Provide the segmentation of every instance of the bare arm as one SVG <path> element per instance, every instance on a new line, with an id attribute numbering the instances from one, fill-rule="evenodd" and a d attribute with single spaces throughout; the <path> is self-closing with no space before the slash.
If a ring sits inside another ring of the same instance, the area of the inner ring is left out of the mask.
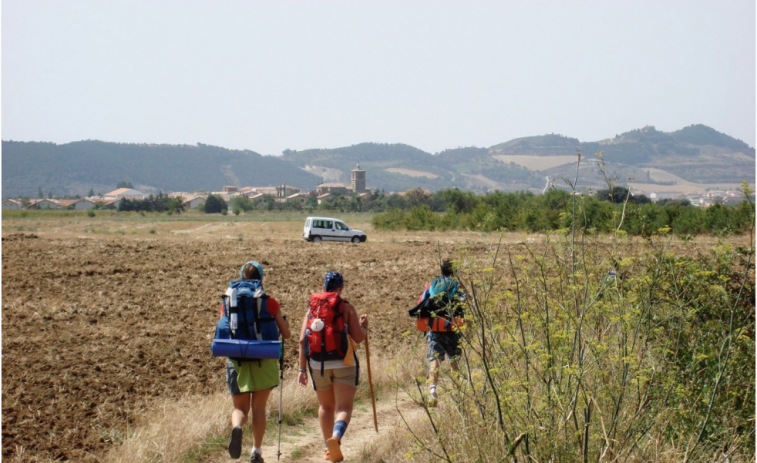
<path id="1" fill-rule="evenodd" d="M 299 336 L 299 368 L 306 368 L 306 362 L 304 344 L 306 341 L 307 317 L 306 315 L 303 320 Z"/>
<path id="2" fill-rule="evenodd" d="M 290 328 L 287 320 L 283 316 L 280 309 L 274 317 L 278 328 L 282 335 L 283 339 L 289 339 L 291 336 Z"/>
<path id="3" fill-rule="evenodd" d="M 348 332 L 352 338 L 356 343 L 360 343 L 365 339 L 368 326 L 368 322 L 367 315 L 362 315 L 358 318 L 356 310 L 351 304 L 344 302 L 344 309 Z"/>
<path id="4" fill-rule="evenodd" d="M 299 356 L 298 367 L 299 365 L 298 383 L 303 387 L 307 385 L 307 374 L 305 370 L 307 369 L 307 359 L 305 356 L 304 343 L 307 342 L 305 333 L 307 326 L 307 316 L 303 317 L 303 321 L 299 337 Z"/>

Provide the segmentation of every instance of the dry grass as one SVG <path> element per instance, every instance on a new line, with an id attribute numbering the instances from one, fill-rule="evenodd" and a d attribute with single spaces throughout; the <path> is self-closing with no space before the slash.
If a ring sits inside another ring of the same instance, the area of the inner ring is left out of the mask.
<path id="1" fill-rule="evenodd" d="M 226 391 L 209 396 L 190 396 L 177 400 L 167 400 L 150 407 L 147 413 L 135 420 L 145 425 L 128 431 L 123 443 L 113 448 L 102 461 L 108 463 L 154 462 L 172 463 L 186 461 L 188 454 L 211 453 L 225 451 L 231 412 L 231 401 Z M 390 353 L 379 350 L 371 352 L 371 365 L 372 381 L 376 395 L 390 401 L 398 378 L 410 378 L 422 371 L 424 367 L 423 354 L 418 352 L 418 346 L 409 343 Z M 315 416 L 318 408 L 316 397 L 311 387 L 302 387 L 297 384 L 297 373 L 293 370 L 285 370 L 283 387 L 283 423 L 298 422 L 302 416 Z M 369 447 L 380 446 L 382 455 L 401 455 L 411 443 L 408 439 L 406 427 L 392 429 L 373 441 Z M 359 353 L 362 380 L 356 395 L 356 399 L 370 399 L 367 377 L 367 365 L 364 346 L 360 346 Z M 278 418 L 279 392 L 276 388 L 269 397 L 267 414 L 270 420 Z M 360 461 L 393 461 L 389 460 L 367 460 L 361 457 Z M 397 445 L 399 439 L 408 445 Z M 371 452 L 366 448 L 363 455 L 367 455 Z"/>
<path id="2" fill-rule="evenodd" d="M 362 450 L 357 456 L 357 461 L 364 463 L 384 463 L 400 461 L 408 458 L 412 461 L 420 461 L 412 451 L 415 441 L 410 432 L 404 426 L 392 428 L 388 433 L 381 434 L 374 439 L 366 446 Z M 417 422 L 423 417 L 419 416 L 407 423 L 415 430 L 421 425 Z"/>
<path id="3" fill-rule="evenodd" d="M 209 437 L 219 435 L 226 432 L 230 399 L 224 394 L 216 394 L 211 396 L 189 396 L 179 400 L 166 401 L 152 408 L 139 422 L 149 423 L 142 428 L 130 430 L 122 445 L 116 447 L 106 455 L 103 461 L 109 463 L 146 462 L 150 461 L 175 462 L 182 461 L 185 454 L 197 446 L 197 442 L 205 442 Z"/>

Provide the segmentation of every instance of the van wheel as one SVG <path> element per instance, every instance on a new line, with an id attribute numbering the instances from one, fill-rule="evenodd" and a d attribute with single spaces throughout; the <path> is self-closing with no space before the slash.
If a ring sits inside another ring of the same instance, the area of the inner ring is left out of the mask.
<path id="1" fill-rule="evenodd" d="M 320 236 L 313 236 L 312 240 L 313 240 L 314 243 L 320 243 L 322 240 Z"/>
<path id="2" fill-rule="evenodd" d="M 360 238 L 358 236 L 354 236 L 353 238 L 352 236 L 352 240 L 351 238 L 352 243 L 358 243 L 360 242 Z"/>

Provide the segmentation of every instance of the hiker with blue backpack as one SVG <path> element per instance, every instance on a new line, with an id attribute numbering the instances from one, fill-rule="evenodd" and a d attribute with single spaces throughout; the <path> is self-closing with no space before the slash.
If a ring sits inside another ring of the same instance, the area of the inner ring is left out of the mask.
<path id="1" fill-rule="evenodd" d="M 459 372 L 458 361 L 463 351 L 460 346 L 461 334 L 460 330 L 464 323 L 464 295 L 459 288 L 459 283 L 454 279 L 452 262 L 445 260 L 440 264 L 441 276 L 434 278 L 427 286 L 418 301 L 418 305 L 409 311 L 409 315 L 417 319 L 417 329 L 423 332 L 428 345 L 427 355 L 428 367 L 428 385 L 429 389 L 428 406 L 433 407 L 437 406 L 437 386 L 441 364 L 445 357 L 450 360 L 450 366 L 454 372 Z"/>
<path id="2" fill-rule="evenodd" d="M 303 387 L 307 386 L 307 376 L 309 371 L 319 404 L 318 416 L 326 448 L 324 459 L 334 462 L 343 461 L 341 442 L 351 418 L 355 394 L 359 383 L 359 364 L 355 348 L 366 338 L 368 327 L 367 315 L 358 316 L 355 307 L 341 297 L 345 282 L 339 272 L 328 272 L 324 278 L 324 291 L 310 295 L 308 312 L 303 321 L 299 339 L 299 372 L 298 383 Z"/>
<path id="3" fill-rule="evenodd" d="M 213 355 L 228 357 L 226 368 L 226 380 L 234 408 L 231 417 L 232 430 L 228 449 L 230 457 L 236 459 L 241 456 L 243 432 L 243 426 L 248 420 L 248 413 L 252 410 L 251 428 L 254 442 L 250 455 L 250 463 L 263 463 L 262 442 L 266 427 L 266 406 L 270 392 L 280 383 L 279 364 L 283 349 L 279 337 L 289 339 L 291 335 L 289 326 L 280 309 L 279 303 L 264 292 L 263 285 L 263 268 L 257 261 L 251 261 L 244 264 L 237 280 L 232 281 L 222 299 L 222 316 L 217 325 L 212 348 Z"/>

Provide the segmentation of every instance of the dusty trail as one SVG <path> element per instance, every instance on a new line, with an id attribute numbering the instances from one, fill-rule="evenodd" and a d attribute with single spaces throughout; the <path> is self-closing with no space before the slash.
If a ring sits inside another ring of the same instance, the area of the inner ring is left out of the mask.
<path id="1" fill-rule="evenodd" d="M 370 399 L 356 403 L 352 418 L 342 445 L 342 451 L 346 462 L 359 462 L 362 451 L 375 439 L 388 434 L 398 429 L 406 429 L 398 409 L 409 422 L 422 417 L 423 410 L 415 404 L 406 393 L 401 392 L 396 396 L 387 397 L 376 402 L 379 433 L 375 431 Z M 281 452 L 280 462 L 321 463 L 329 460 L 324 460 L 324 445 L 317 417 L 307 417 L 302 425 L 294 426 L 282 425 Z M 245 462 L 249 461 L 252 439 L 249 425 L 245 425 L 244 445 L 241 458 L 237 461 L 229 458 L 226 448 L 206 460 L 207 463 L 226 463 L 234 461 Z M 266 463 L 276 462 L 278 428 L 269 424 L 264 440 L 263 455 Z"/>

